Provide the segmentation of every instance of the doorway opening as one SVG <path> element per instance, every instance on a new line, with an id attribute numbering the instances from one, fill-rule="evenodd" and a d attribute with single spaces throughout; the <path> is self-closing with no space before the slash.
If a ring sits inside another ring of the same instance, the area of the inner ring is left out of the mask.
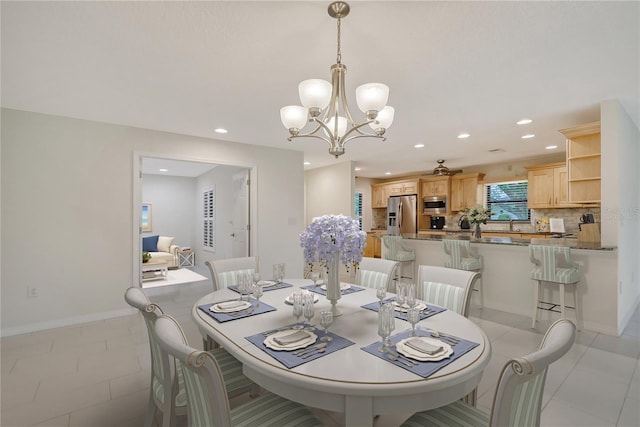
<path id="1" fill-rule="evenodd" d="M 251 225 L 256 197 L 250 186 L 256 168 L 251 165 L 226 164 L 206 160 L 154 154 L 134 153 L 133 272 L 133 282 L 145 287 L 181 283 L 175 276 L 190 277 L 186 270 L 202 273 L 208 278 L 207 269 L 204 264 L 205 260 L 250 256 L 254 251 L 256 234 Z M 157 277 L 144 276 L 143 270 L 149 270 L 149 265 L 142 266 L 143 238 L 152 237 L 144 242 L 153 241 L 156 235 L 159 241 L 170 241 L 172 253 L 167 257 L 168 267 L 166 271 L 161 270 Z M 143 213 L 141 206 L 147 208 Z"/>

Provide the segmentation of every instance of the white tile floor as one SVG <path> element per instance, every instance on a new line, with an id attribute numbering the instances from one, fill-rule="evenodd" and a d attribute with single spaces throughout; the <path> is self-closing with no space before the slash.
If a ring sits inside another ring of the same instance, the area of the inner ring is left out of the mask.
<path id="1" fill-rule="evenodd" d="M 138 314 L 114 319 L 1 339 L 1 425 L 5 427 L 40 426 L 121 427 L 142 425 L 147 401 L 150 366 L 146 331 Z M 542 426 L 640 426 L 640 310 L 636 310 L 634 317 L 621 337 L 613 337 L 590 332 L 580 332 L 574 345 L 568 354 L 550 368 L 546 382 L 541 421 Z M 524 355 L 537 347 L 547 324 L 536 330 L 530 329 L 530 318 L 489 310 L 472 309 L 471 318 L 483 328 L 492 342 L 493 356 L 480 384 L 478 406 L 488 411 L 500 368 L 510 357 Z M 199 333 L 190 319 L 190 309 L 197 298 L 209 292 L 210 285 L 207 281 L 191 284 L 149 289 L 150 298 L 181 322 L 189 340 L 195 346 L 202 345 Z M 316 410 L 329 426 L 343 426 L 341 414 Z M 409 414 L 383 417 L 376 419 L 376 426 L 392 426 L 400 424 Z"/>

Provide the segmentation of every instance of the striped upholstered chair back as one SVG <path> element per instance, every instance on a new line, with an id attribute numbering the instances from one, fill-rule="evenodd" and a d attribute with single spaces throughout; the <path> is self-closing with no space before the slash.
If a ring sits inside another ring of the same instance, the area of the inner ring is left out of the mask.
<path id="1" fill-rule="evenodd" d="M 155 322 L 164 313 L 158 305 L 152 303 L 142 289 L 135 287 L 129 287 L 125 293 L 125 301 L 133 307 L 139 310 L 143 317 L 147 329 L 151 358 L 151 394 L 150 398 L 154 404 L 149 403 L 145 425 L 151 425 L 155 417 L 156 410 L 160 409 L 165 419 L 170 420 L 177 415 L 186 415 L 186 406 L 184 390 L 180 388 L 183 379 L 176 381 L 176 388 L 174 385 L 175 366 L 168 364 L 162 359 L 161 352 L 154 328 Z"/>
<path id="2" fill-rule="evenodd" d="M 430 426 L 442 426 L 451 425 L 473 427 L 490 426 L 494 427 L 511 426 L 535 427 L 540 425 L 540 416 L 542 399 L 547 371 L 550 364 L 556 361 L 570 349 L 575 339 L 575 326 L 569 320 L 559 319 L 547 331 L 538 350 L 528 355 L 512 359 L 503 367 L 495 393 L 491 413 L 489 414 L 460 400 L 432 410 L 417 413 L 403 423 L 401 427 Z"/>
<path id="3" fill-rule="evenodd" d="M 303 406 L 270 393 L 266 393 L 231 409 L 225 387 L 225 381 L 222 368 L 217 358 L 208 352 L 198 350 L 189 346 L 177 321 L 170 316 L 164 315 L 156 321 L 155 328 L 161 349 L 177 361 L 183 377 L 186 391 L 187 401 L 188 427 L 210 426 L 229 427 L 233 425 L 278 426 L 320 426 L 323 424 Z"/>
<path id="4" fill-rule="evenodd" d="M 475 272 L 437 266 L 420 265 L 418 269 L 418 279 L 417 283 L 418 297 L 425 302 L 441 306 L 468 317 L 471 294 L 475 281 L 479 278 L 479 274 Z"/>
<path id="5" fill-rule="evenodd" d="M 383 257 L 386 259 L 403 262 L 415 260 L 415 253 L 414 249 L 405 246 L 403 242 L 403 237 L 400 236 L 382 235 L 383 245 Z"/>
<path id="6" fill-rule="evenodd" d="M 362 286 L 376 289 L 383 288 L 389 291 L 391 288 L 392 282 L 399 264 L 397 261 L 383 259 L 377 258 L 363 257 L 361 262 L 359 264 L 356 276 L 356 284 Z"/>
<path id="7" fill-rule="evenodd" d="M 240 258 L 233 258 L 227 259 L 206 261 L 205 264 L 209 267 L 212 277 L 214 291 L 217 290 L 223 289 L 229 286 L 238 284 L 238 275 L 241 274 L 254 273 L 258 271 L 258 257 L 242 257 Z"/>
<path id="8" fill-rule="evenodd" d="M 480 271 L 483 267 L 483 260 L 482 256 L 472 250 L 469 240 L 443 239 L 444 252 L 449 256 L 445 263 L 445 267 L 471 271 Z"/>
<path id="9" fill-rule="evenodd" d="M 512 359 L 504 367 L 501 373 L 494 399 L 490 426 L 539 426 L 543 392 L 548 367 L 564 355 L 574 343 L 576 327 L 572 322 L 566 319 L 559 319 L 550 326 L 545 335 L 538 350 L 526 356 Z"/>
<path id="10" fill-rule="evenodd" d="M 531 271 L 530 277 L 534 280 L 568 284 L 576 283 L 580 280 L 579 265 L 572 260 L 570 247 L 561 246 L 538 245 L 530 245 L 529 250 L 530 260 L 534 265 Z M 558 264 L 558 256 L 563 260 L 566 266 L 560 267 Z"/>

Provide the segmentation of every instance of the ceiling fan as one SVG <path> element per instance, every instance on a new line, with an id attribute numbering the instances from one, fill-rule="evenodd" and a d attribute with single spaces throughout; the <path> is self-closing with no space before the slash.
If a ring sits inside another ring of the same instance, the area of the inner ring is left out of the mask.
<path id="1" fill-rule="evenodd" d="M 430 173 L 424 174 L 426 175 L 443 176 L 448 176 L 455 175 L 455 174 L 463 172 L 461 169 L 453 170 L 449 169 L 448 167 L 444 165 L 445 160 L 441 159 L 437 160 L 438 165 L 434 168 L 432 172 Z"/>

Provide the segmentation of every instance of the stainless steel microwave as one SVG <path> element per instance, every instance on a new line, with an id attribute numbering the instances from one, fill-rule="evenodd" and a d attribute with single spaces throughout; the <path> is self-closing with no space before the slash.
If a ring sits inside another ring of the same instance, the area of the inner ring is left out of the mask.
<path id="1" fill-rule="evenodd" d="M 447 213 L 447 200 L 446 196 L 433 196 L 431 197 L 424 197 L 422 201 L 422 208 L 423 214 L 441 215 Z"/>

